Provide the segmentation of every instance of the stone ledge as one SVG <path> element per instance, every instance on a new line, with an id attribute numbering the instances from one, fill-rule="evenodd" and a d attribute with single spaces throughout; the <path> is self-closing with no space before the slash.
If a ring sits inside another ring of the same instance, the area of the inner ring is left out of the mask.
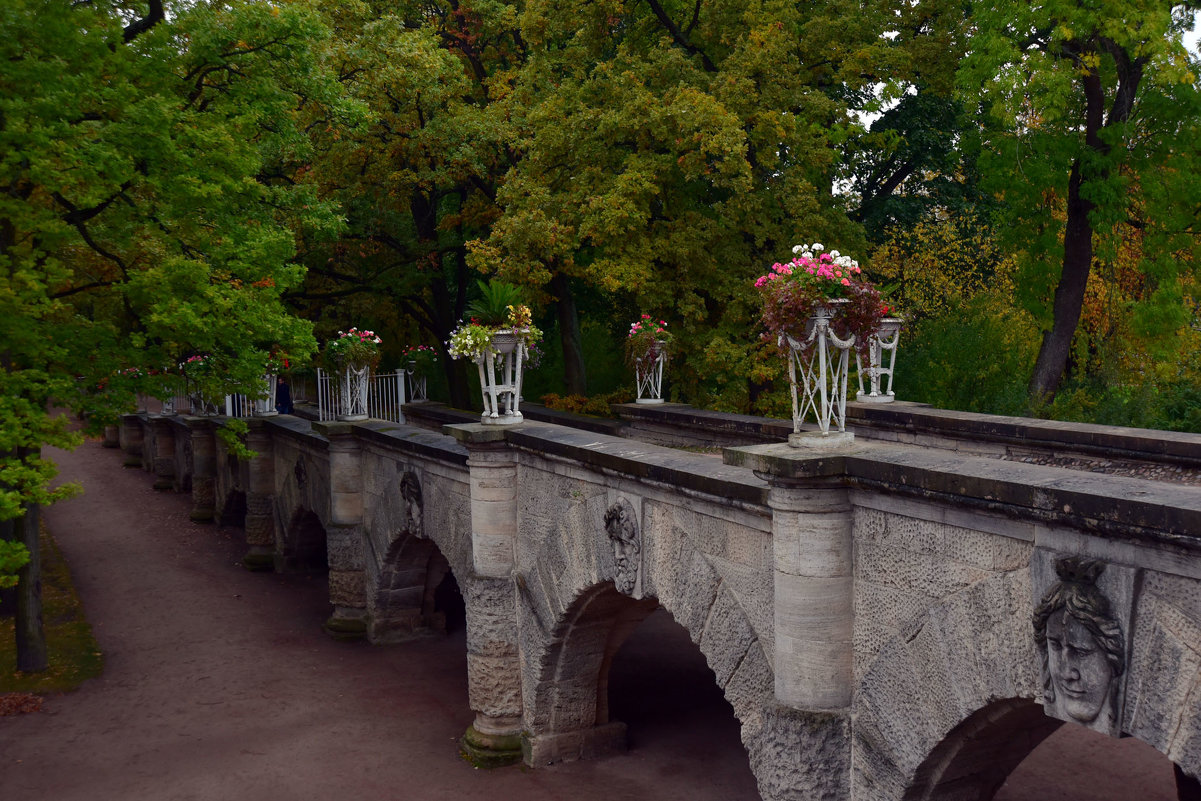
<path id="1" fill-rule="evenodd" d="M 854 446 L 834 455 L 813 456 L 781 444 L 727 449 L 722 453 L 727 464 L 745 467 L 791 482 L 844 481 L 854 486 L 977 508 L 1046 523 L 1060 523 L 1101 537 L 1138 540 L 1193 553 L 1201 551 L 1201 493 L 1191 487 L 1102 474 L 1079 472 L 913 447 L 875 444 Z"/>
<path id="2" fill-rule="evenodd" d="M 622 438 L 595 434 L 548 424 L 527 424 L 507 429 L 507 442 L 536 453 L 553 455 L 577 461 L 585 465 L 611 470 L 617 473 L 675 485 L 698 492 L 765 506 L 767 501 L 767 485 L 748 471 L 723 464 L 719 459 Z"/>

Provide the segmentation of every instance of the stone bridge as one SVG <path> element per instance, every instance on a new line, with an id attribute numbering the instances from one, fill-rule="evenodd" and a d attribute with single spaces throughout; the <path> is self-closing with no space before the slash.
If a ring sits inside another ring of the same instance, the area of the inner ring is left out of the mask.
<path id="1" fill-rule="evenodd" d="M 846 449 L 817 455 L 784 445 L 789 423 L 710 413 L 675 405 L 621 407 L 621 421 L 584 420 L 529 411 L 525 424 L 497 429 L 435 404 L 409 404 L 406 425 L 376 422 L 319 424 L 292 415 L 250 420 L 248 463 L 232 457 L 215 434 L 220 419 L 129 415 L 119 436 L 129 462 L 154 472 L 158 488 L 192 492 L 194 518 L 245 526 L 248 568 L 328 571 L 332 634 L 389 643 L 438 633 L 446 620 L 439 595 L 456 582 L 466 609 L 469 696 L 476 718 L 462 745 L 481 764 L 523 760 L 534 767 L 623 749 L 626 727 L 609 715 L 607 681 L 610 661 L 634 626 L 661 606 L 691 635 L 741 724 L 741 737 L 764 799 L 988 799 L 1022 758 L 1062 722 L 1145 741 L 1175 762 L 1184 798 L 1201 767 L 1201 436 L 958 414 L 901 404 L 851 410 L 857 440 Z"/>

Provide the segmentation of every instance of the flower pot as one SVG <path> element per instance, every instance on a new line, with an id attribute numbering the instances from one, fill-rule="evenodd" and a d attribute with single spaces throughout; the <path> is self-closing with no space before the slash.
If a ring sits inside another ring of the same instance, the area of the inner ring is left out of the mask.
<path id="1" fill-rule="evenodd" d="M 409 384 L 409 395 L 408 399 L 410 402 L 421 401 L 425 401 L 428 399 L 427 390 L 427 376 L 418 372 L 416 361 L 408 361 L 406 373 Z"/>
<path id="2" fill-rule="evenodd" d="M 263 417 L 274 416 L 278 414 L 276 407 L 277 376 L 272 373 L 266 373 L 263 377 L 265 396 L 256 398 L 253 403 L 253 414 L 257 417 Z"/>
<path id="3" fill-rule="evenodd" d="M 342 367 L 338 374 L 338 394 L 339 412 L 336 418 L 341 421 L 359 421 L 368 419 L 367 402 L 371 369 L 369 365 L 357 365 L 349 364 Z"/>
<path id="4" fill-rule="evenodd" d="M 641 357 L 635 359 L 635 365 L 637 404 L 663 404 L 662 391 L 662 379 L 666 356 L 666 342 L 657 340 L 655 348 L 649 350 Z"/>
<path id="5" fill-rule="evenodd" d="M 845 432 L 845 415 L 849 354 L 856 341 L 855 335 L 842 339 L 831 330 L 830 321 L 843 301 L 836 299 L 815 308 L 805 327 L 805 338 L 799 342 L 791 337 L 781 337 L 781 347 L 787 346 L 789 350 L 788 364 L 793 408 L 794 433 L 789 437 L 789 444 L 798 447 L 842 444 L 853 439 L 853 434 Z M 801 426 L 811 411 L 819 432 L 802 433 Z"/>
<path id="6" fill-rule="evenodd" d="M 859 387 L 856 399 L 861 402 L 882 403 L 892 402 L 895 398 L 892 388 L 897 348 L 903 319 L 896 317 L 887 317 L 882 320 L 880 330 L 869 339 L 869 367 L 864 371 L 858 352 L 856 357 Z M 865 371 L 869 380 L 865 392 L 864 377 Z M 887 375 L 887 382 L 883 387 L 880 379 Z M 884 366 L 884 352 L 888 353 L 887 366 Z"/>
<path id="7" fill-rule="evenodd" d="M 519 410 L 523 361 L 525 346 L 519 331 L 508 329 L 495 332 L 492 336 L 492 347 L 474 358 L 479 371 L 484 410 L 481 416 L 481 423 L 485 425 L 509 425 L 521 422 L 524 418 Z"/>

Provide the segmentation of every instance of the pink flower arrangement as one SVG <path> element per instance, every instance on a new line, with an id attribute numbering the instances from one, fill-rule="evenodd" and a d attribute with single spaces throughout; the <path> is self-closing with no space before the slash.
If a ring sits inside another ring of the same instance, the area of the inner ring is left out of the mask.
<path id="1" fill-rule="evenodd" d="M 353 327 L 346 332 L 338 331 L 338 336 L 327 344 L 325 352 L 326 358 L 334 368 L 340 369 L 346 366 L 362 367 L 367 366 L 373 367 L 379 362 L 381 339 L 374 332 L 367 330 L 361 331 Z"/>
<path id="2" fill-rule="evenodd" d="M 663 320 L 656 320 L 647 314 L 641 314 L 640 319 L 632 323 L 627 338 L 625 348 L 627 360 L 630 364 L 656 359 L 661 348 L 665 349 L 666 345 L 671 341 L 671 335 L 667 328 L 667 322 Z"/>
<path id="3" fill-rule="evenodd" d="M 836 251 L 822 252 L 824 248 L 819 242 L 811 245 L 799 245 L 793 248 L 794 257 L 790 262 L 773 264 L 770 272 L 756 280 L 755 286 L 760 289 L 769 283 L 787 277 L 794 276 L 812 283 L 828 298 L 846 297 L 844 287 L 849 287 L 862 272 L 857 261 Z"/>
<path id="4" fill-rule="evenodd" d="M 856 347 L 866 350 L 871 335 L 878 331 L 884 308 L 879 292 L 864 276 L 857 261 L 834 250 L 826 253 L 820 242 L 793 247 L 794 258 L 790 262 L 773 264 L 770 271 L 754 281 L 763 301 L 763 320 L 771 340 L 783 342 L 785 337 L 801 343 L 807 340 L 806 325 L 819 307 L 825 307 L 831 314 L 831 327 L 840 338 L 856 336 Z"/>

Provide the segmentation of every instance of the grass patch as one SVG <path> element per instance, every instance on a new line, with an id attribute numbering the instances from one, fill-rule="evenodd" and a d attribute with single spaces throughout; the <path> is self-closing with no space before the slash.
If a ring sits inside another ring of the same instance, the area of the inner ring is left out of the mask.
<path id="1" fill-rule="evenodd" d="M 103 657 L 86 618 L 64 557 L 43 523 L 40 532 L 43 616 L 48 654 L 48 670 L 38 673 L 25 673 L 16 671 L 15 623 L 12 618 L 0 618 L 0 693 L 24 692 L 41 694 L 64 692 L 75 689 L 87 679 L 99 676 L 103 668 Z"/>

